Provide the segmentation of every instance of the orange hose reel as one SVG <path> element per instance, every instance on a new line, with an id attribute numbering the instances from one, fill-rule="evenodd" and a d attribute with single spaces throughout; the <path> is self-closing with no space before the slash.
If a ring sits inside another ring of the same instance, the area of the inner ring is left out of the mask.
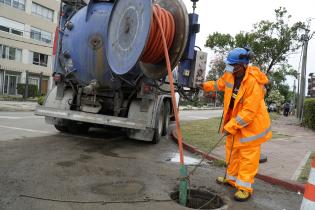
<path id="1" fill-rule="evenodd" d="M 161 30 L 159 29 L 158 20 L 160 21 L 161 25 L 164 30 L 164 34 L 166 41 L 167 45 L 167 49 L 169 50 L 172 44 L 174 38 L 175 32 L 175 24 L 174 19 L 171 13 L 163 8 L 156 4 L 153 7 L 153 14 L 155 13 L 154 17 L 151 20 L 151 25 L 149 38 L 143 55 L 141 59 L 142 62 L 148 63 L 152 63 L 154 64 L 160 62 L 165 56 L 163 47 L 162 42 Z"/>

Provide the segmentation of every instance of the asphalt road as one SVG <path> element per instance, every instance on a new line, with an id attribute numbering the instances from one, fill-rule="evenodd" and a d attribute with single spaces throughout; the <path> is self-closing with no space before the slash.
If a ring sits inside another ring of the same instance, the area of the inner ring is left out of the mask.
<path id="1" fill-rule="evenodd" d="M 15 139 L 22 139 L 30 137 L 38 137 L 56 134 L 59 134 L 52 125 L 49 125 L 44 122 L 44 118 L 40 116 L 36 116 L 31 112 L 0 112 L 0 141 L 3 141 Z M 207 119 L 215 117 L 221 117 L 223 111 L 219 110 L 198 110 L 194 111 L 180 111 L 180 118 L 182 121 L 195 120 Z"/>
<path id="2" fill-rule="evenodd" d="M 222 110 L 188 110 L 186 111 L 180 111 L 180 118 L 182 121 L 186 121 L 191 120 L 189 121 L 195 120 L 199 120 L 212 118 L 221 117 L 222 115 Z"/>
<path id="3" fill-rule="evenodd" d="M 43 117 L 34 115 L 33 112 L 0 112 L 0 141 L 15 140 L 13 139 L 23 140 L 24 138 L 37 137 L 47 136 L 59 133 L 53 126 L 46 124 Z"/>
<path id="4" fill-rule="evenodd" d="M 156 146 L 149 143 L 131 140 L 125 137 L 121 131 L 110 129 L 92 129 L 87 136 L 79 136 L 58 133 L 51 125 L 46 125 L 43 118 L 35 116 L 29 112 L 17 113 L 0 112 L 0 209 L 109 209 L 187 209 L 169 200 L 171 193 L 178 189 L 178 148 L 176 144 L 166 137 Z M 216 176 L 224 174 L 224 168 L 215 167 L 210 163 L 204 163 L 191 178 L 191 188 L 203 191 L 210 191 L 222 197 L 227 205 L 226 209 L 259 210 L 294 210 L 299 209 L 302 196 L 257 180 L 255 184 L 255 192 L 251 200 L 245 203 L 238 203 L 232 200 L 234 190 L 230 187 L 218 185 L 214 181 Z M 191 170 L 199 159 L 197 156 L 184 152 L 189 163 L 188 169 Z M 181 113 L 183 119 L 193 116 L 207 115 L 212 116 L 211 111 L 202 114 L 201 111 Z M 148 202 L 141 202 L 147 199 L 152 199 Z M 109 201 L 118 203 L 106 203 Z"/>

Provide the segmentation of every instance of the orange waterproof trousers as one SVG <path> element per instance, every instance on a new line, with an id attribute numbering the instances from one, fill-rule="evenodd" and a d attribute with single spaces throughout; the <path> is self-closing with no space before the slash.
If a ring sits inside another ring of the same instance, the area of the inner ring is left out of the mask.
<path id="1" fill-rule="evenodd" d="M 231 151 L 232 144 L 226 143 L 226 163 L 230 165 L 227 166 L 227 178 L 229 183 L 234 186 L 238 189 L 247 191 L 251 193 L 253 192 L 252 184 L 254 183 L 254 178 L 258 171 L 259 166 L 260 152 L 260 145 L 256 146 L 252 146 L 236 147 L 232 148 L 232 154 Z M 227 138 L 233 138 L 231 135 Z M 230 140 L 226 142 L 231 142 Z"/>

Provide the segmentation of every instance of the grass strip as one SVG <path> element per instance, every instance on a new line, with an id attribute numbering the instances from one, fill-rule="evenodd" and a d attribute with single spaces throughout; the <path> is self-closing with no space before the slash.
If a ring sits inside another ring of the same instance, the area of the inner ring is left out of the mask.
<path id="1" fill-rule="evenodd" d="M 220 118 L 213 118 L 209 119 L 203 120 L 198 120 L 183 122 L 181 125 L 182 131 L 184 138 L 185 142 L 193 146 L 194 146 L 204 152 L 206 152 L 215 145 L 217 141 L 222 135 L 221 133 L 218 133 L 219 126 L 220 122 Z M 221 145 L 225 145 L 225 141 L 226 140 L 222 141 Z"/>
<path id="2" fill-rule="evenodd" d="M 302 183 L 306 183 L 308 180 L 311 168 L 311 163 L 313 156 L 314 158 L 315 152 L 313 152 L 309 157 L 309 158 L 303 168 L 299 176 L 297 181 Z"/>

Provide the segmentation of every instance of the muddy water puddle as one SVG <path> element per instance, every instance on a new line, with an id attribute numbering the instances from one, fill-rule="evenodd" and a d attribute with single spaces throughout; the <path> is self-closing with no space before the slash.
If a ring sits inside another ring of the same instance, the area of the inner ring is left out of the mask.
<path id="1" fill-rule="evenodd" d="M 199 163 L 200 161 L 200 159 L 195 158 L 187 156 L 184 156 L 184 161 L 185 165 L 195 165 Z M 176 163 L 179 163 L 180 161 L 180 157 L 179 153 L 174 153 L 169 156 L 171 157 L 165 160 L 168 161 Z"/>

